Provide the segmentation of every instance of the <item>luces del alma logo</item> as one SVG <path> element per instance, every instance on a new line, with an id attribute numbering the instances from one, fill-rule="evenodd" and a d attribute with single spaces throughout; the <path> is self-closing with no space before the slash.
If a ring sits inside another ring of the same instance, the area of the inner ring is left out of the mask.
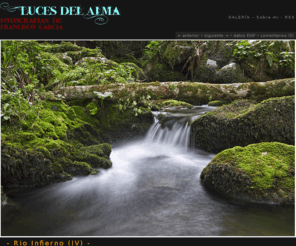
<path id="1" fill-rule="evenodd" d="M 9 6 L 8 2 L 4 2 L 0 4 L 0 8 L 9 12 L 15 12 L 16 10 L 20 11 L 21 16 L 28 17 L 38 16 L 39 17 L 47 16 L 48 17 L 52 17 L 56 15 L 63 16 L 82 16 L 86 19 L 94 19 L 94 23 L 98 25 L 102 25 L 106 24 L 109 20 L 108 16 L 121 15 L 117 7 L 109 6 L 97 6 L 86 8 L 79 6 Z M 15 19 L 13 18 L 0 18 L 2 19 L 0 24 L 7 23 L 7 22 L 12 23 L 7 19 Z M 53 18 L 53 22 L 56 22 L 55 18 Z"/>

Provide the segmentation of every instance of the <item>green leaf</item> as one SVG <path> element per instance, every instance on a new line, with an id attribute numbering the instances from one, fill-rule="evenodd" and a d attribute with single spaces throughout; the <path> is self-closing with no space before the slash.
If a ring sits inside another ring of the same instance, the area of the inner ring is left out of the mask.
<path id="1" fill-rule="evenodd" d="M 4 110 L 6 110 L 9 105 L 9 103 L 7 103 L 3 106 Z"/>
<path id="2" fill-rule="evenodd" d="M 97 107 L 95 108 L 90 110 L 90 114 L 93 115 L 95 115 L 98 111 Z"/>
<path id="3" fill-rule="evenodd" d="M 266 58 L 270 66 L 271 68 L 273 64 L 273 59 L 271 54 L 272 53 L 268 54 Z"/>

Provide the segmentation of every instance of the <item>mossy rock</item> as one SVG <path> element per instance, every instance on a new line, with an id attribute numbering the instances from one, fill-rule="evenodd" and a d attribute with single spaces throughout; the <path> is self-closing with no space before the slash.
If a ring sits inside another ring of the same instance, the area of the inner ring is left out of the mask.
<path id="1" fill-rule="evenodd" d="M 231 101 L 226 101 L 218 100 L 216 101 L 212 101 L 208 103 L 208 106 L 221 106 L 226 105 L 231 103 Z"/>
<path id="2" fill-rule="evenodd" d="M 95 117 L 89 115 L 85 107 L 70 107 L 61 101 L 59 102 L 43 102 L 38 109 L 35 116 L 31 119 L 29 112 L 22 125 L 29 125 L 24 131 L 17 130 L 12 126 L 7 125 L 1 129 L 6 131 L 3 135 L 2 145 L 2 180 L 6 187 L 13 186 L 39 186 L 71 179 L 73 175 L 85 175 L 91 173 L 95 174 L 94 168 L 108 168 L 113 165 L 109 159 L 111 148 L 111 144 L 102 144 L 110 141 L 109 136 L 97 126 L 99 122 Z M 92 148 L 86 153 L 80 150 L 81 147 L 99 144 L 96 148 Z"/>
<path id="3" fill-rule="evenodd" d="M 288 97 L 271 98 L 260 103 L 256 104 L 256 102 L 251 100 L 238 100 L 228 105 L 224 105 L 204 114 L 193 122 L 191 126 L 191 134 L 194 139 L 196 148 L 199 148 L 209 152 L 217 153 L 225 149 L 234 147 L 235 146 L 245 146 L 253 143 L 266 142 L 280 142 L 288 144 L 294 144 L 294 139 L 295 121 L 294 117 L 295 113 L 295 96 L 286 96 Z"/>
<path id="4" fill-rule="evenodd" d="M 55 176 L 53 173 L 51 161 L 41 152 L 32 150 L 28 150 L 18 147 L 7 144 L 2 140 L 1 143 L 1 179 L 3 187 L 15 187 L 19 186 L 32 187 L 44 185 L 51 183 L 56 181 Z"/>
<path id="5" fill-rule="evenodd" d="M 295 198 L 294 194 L 295 190 L 295 146 L 276 142 L 265 142 L 263 143 L 251 144 L 245 147 L 238 146 L 223 151 L 216 155 L 210 163 L 203 170 L 200 177 L 205 186 L 228 197 L 241 200 L 248 202 L 253 202 L 274 204 L 287 205 L 289 206 L 295 204 Z"/>
<path id="6" fill-rule="evenodd" d="M 182 101 L 174 100 L 168 100 L 161 102 L 157 103 L 157 106 L 161 108 L 192 108 L 194 107 L 190 104 Z"/>
<path id="7" fill-rule="evenodd" d="M 84 123 L 68 131 L 67 134 L 68 140 L 73 141 L 77 141 L 85 146 L 94 145 L 106 142 L 110 142 L 110 139 L 108 135 L 99 129 L 97 129 L 92 125 L 88 123 Z"/>
<path id="8" fill-rule="evenodd" d="M 217 71 L 216 75 L 216 79 L 215 83 L 236 83 L 253 82 L 253 80 L 245 76 L 239 64 L 233 63 L 228 64 Z"/>
<path id="9" fill-rule="evenodd" d="M 111 145 L 107 143 L 102 143 L 104 144 L 93 145 L 80 148 L 80 151 L 95 154 L 101 157 L 108 158 L 110 157 L 111 149 Z"/>
<path id="10" fill-rule="evenodd" d="M 92 172 L 92 168 L 90 164 L 89 164 L 85 162 L 75 161 L 68 164 L 68 165 L 63 167 L 63 170 L 68 173 L 72 175 L 78 176 L 79 175 L 87 175 L 91 173 Z"/>
<path id="11" fill-rule="evenodd" d="M 111 167 L 112 166 L 112 162 L 109 160 L 103 157 L 101 157 L 95 154 L 89 153 L 81 153 L 81 155 L 76 157 L 78 158 L 77 159 L 82 162 L 85 162 L 92 166 L 94 168 L 102 168 L 106 169 Z"/>

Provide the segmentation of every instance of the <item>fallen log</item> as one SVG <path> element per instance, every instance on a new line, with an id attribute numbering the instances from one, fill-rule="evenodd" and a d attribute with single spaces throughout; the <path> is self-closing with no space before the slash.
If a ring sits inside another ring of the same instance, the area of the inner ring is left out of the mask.
<path id="1" fill-rule="evenodd" d="M 81 86 L 72 86 L 53 91 L 54 95 L 58 95 L 63 96 L 66 101 L 88 99 L 98 99 L 97 92 L 104 93 L 112 93 L 112 97 L 105 99 L 115 101 L 121 98 L 133 100 L 140 100 L 141 97 L 149 95 L 151 100 L 164 99 L 171 99 L 180 100 L 194 104 L 199 105 L 203 103 L 207 103 L 212 100 L 232 100 L 248 98 L 263 100 L 272 97 L 277 97 L 293 95 L 295 94 L 295 78 L 289 78 L 264 82 L 237 83 L 227 84 L 215 84 L 196 82 L 162 82 L 140 83 L 114 84 Z"/>

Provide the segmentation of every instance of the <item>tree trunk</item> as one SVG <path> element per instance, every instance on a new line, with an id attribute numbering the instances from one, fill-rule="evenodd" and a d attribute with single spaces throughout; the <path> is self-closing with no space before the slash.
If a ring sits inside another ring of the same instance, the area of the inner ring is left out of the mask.
<path id="1" fill-rule="evenodd" d="M 140 100 L 141 97 L 149 95 L 151 100 L 164 99 L 171 99 L 180 100 L 194 104 L 206 103 L 210 101 L 219 100 L 233 100 L 247 98 L 258 99 L 260 100 L 272 97 L 276 97 L 294 95 L 295 85 L 295 78 L 289 78 L 287 79 L 283 79 L 265 82 L 236 83 L 230 84 L 214 84 L 195 82 L 163 82 L 141 83 L 117 84 L 78 86 L 65 87 L 56 91 L 53 91 L 54 95 L 63 95 L 65 100 L 98 99 L 96 92 L 100 92 L 104 94 L 106 92 L 112 92 L 112 98 L 106 98 L 107 100 L 116 101 L 121 98 L 133 100 Z"/>

